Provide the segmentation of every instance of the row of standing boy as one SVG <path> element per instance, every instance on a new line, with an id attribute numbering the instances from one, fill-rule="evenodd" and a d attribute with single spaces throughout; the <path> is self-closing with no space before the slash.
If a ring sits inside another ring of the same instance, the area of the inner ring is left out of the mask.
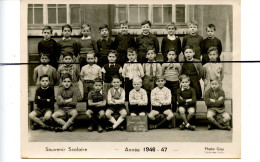
<path id="1" fill-rule="evenodd" d="M 134 48 L 128 48 L 127 53 L 128 62 L 134 62 L 132 63 L 125 63 L 123 69 L 117 64 L 115 64 L 118 53 L 116 51 L 110 50 L 108 51 L 107 60 L 111 63 L 105 64 L 102 70 L 98 65 L 94 65 L 95 57 L 98 57 L 100 61 L 99 55 L 95 55 L 94 53 L 90 52 L 85 53 L 86 60 L 88 64 L 82 67 L 81 72 L 81 79 L 84 85 L 84 98 L 86 99 L 89 93 L 93 88 L 94 83 L 94 79 L 101 76 L 101 71 L 103 72 L 105 81 L 105 91 L 107 91 L 110 87 L 109 83 L 112 81 L 112 75 L 118 74 L 120 79 L 120 73 L 124 78 L 126 94 L 126 98 L 128 98 L 128 94 L 131 89 L 133 84 L 132 81 L 135 77 L 142 77 L 144 81 L 143 82 L 144 87 L 148 94 L 149 95 L 154 86 L 156 76 L 164 75 L 166 79 L 166 84 L 170 88 L 173 100 L 173 106 L 176 110 L 176 92 L 179 87 L 179 75 L 183 73 L 188 75 L 191 82 L 191 84 L 194 88 L 196 93 L 197 99 L 201 98 L 201 90 L 199 81 L 203 74 L 207 74 L 206 82 L 209 87 L 210 83 L 210 80 L 216 80 L 221 83 L 223 76 L 223 68 L 221 64 L 217 63 L 209 63 L 207 69 L 207 65 L 208 64 L 204 65 L 204 73 L 203 71 L 201 63 L 198 63 L 200 61 L 193 58 L 196 53 L 196 51 L 191 44 L 185 48 L 184 53 L 187 62 L 197 61 L 197 63 L 190 63 L 181 65 L 181 64 L 175 62 L 178 57 L 178 51 L 174 48 L 168 49 L 166 56 L 169 63 L 164 63 L 161 67 L 159 63 L 155 63 L 156 49 L 152 47 L 148 47 L 146 52 L 144 56 L 148 61 L 153 63 L 144 63 L 143 66 L 139 63 L 137 63 L 137 54 Z M 69 63 L 75 62 L 75 58 L 72 52 L 67 51 L 62 55 L 62 62 L 66 63 L 58 68 L 58 78 L 61 76 L 63 79 L 64 74 L 68 73 L 72 74 L 72 83 L 76 83 L 77 79 L 77 75 L 79 75 L 78 68 Z M 219 60 L 219 51 L 217 47 L 213 47 L 208 51 L 209 57 L 211 61 L 215 61 Z M 48 55 L 44 55 L 42 51 L 41 62 L 44 62 L 44 56 L 48 63 Z M 33 76 L 36 80 L 42 75 L 38 74 L 40 70 L 36 68 L 35 73 L 38 77 Z M 150 23 L 145 24 L 150 26 Z M 42 71 L 43 69 L 45 68 L 41 67 Z M 77 96 L 81 96 L 78 93 Z M 143 31 L 146 32 L 145 28 Z M 121 28 L 123 26 L 121 23 Z M 168 25 L 168 30 L 170 27 Z M 40 82 L 40 79 L 37 81 Z M 191 26 L 193 25 L 191 22 Z"/>

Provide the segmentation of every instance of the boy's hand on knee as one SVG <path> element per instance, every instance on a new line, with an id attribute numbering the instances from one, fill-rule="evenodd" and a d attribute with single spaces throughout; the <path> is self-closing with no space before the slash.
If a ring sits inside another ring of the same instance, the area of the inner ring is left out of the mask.
<path id="1" fill-rule="evenodd" d="M 50 102 L 50 99 L 47 99 L 47 102 Z"/>
<path id="2" fill-rule="evenodd" d="M 211 102 L 215 103 L 215 100 L 214 99 L 210 99 L 210 103 Z"/>

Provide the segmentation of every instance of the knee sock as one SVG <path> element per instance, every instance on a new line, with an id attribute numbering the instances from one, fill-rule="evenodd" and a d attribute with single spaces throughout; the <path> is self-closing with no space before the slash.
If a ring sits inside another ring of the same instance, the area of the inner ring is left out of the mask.
<path id="1" fill-rule="evenodd" d="M 58 124 L 62 125 L 62 126 L 66 124 L 66 123 L 63 119 L 59 118 L 55 118 L 57 119 L 54 119 Z"/>
<path id="2" fill-rule="evenodd" d="M 209 121 L 220 129 L 223 129 L 223 126 L 222 126 L 213 118 L 210 120 Z"/>
<path id="3" fill-rule="evenodd" d="M 72 123 L 73 125 L 73 120 L 71 118 L 69 119 L 68 120 L 65 124 L 66 125 L 63 125 L 62 129 L 64 130 L 68 129 L 69 125 L 70 127 Z"/>
<path id="4" fill-rule="evenodd" d="M 183 113 L 184 114 L 181 113 L 180 115 L 182 119 L 186 126 L 188 123 L 188 122 L 185 114 Z"/>
<path id="5" fill-rule="evenodd" d="M 112 117 L 108 120 L 113 124 L 115 124 L 117 122 L 113 116 L 110 116 Z"/>
<path id="6" fill-rule="evenodd" d="M 46 126 L 40 119 L 41 118 L 34 117 L 36 118 L 31 119 L 38 124 L 43 127 L 47 127 Z"/>
<path id="7" fill-rule="evenodd" d="M 124 121 L 124 118 L 120 116 L 116 122 L 115 124 L 114 122 L 113 129 L 114 129 Z"/>

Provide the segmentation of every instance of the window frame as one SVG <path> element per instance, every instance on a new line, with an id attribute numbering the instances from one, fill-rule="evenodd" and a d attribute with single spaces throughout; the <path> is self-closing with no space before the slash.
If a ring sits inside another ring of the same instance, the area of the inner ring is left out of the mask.
<path id="1" fill-rule="evenodd" d="M 58 5 L 61 5 L 59 4 L 55 4 L 56 6 L 56 24 L 50 23 L 48 23 L 48 4 L 42 4 L 43 6 L 43 23 L 41 24 L 29 24 L 27 21 L 28 26 L 28 30 L 35 30 L 42 29 L 43 27 L 47 25 L 52 26 L 53 29 L 60 29 L 65 23 L 58 23 Z M 75 5 L 73 4 L 64 4 L 66 5 L 66 24 L 70 24 L 73 28 L 80 28 L 81 23 L 82 19 L 82 14 L 81 16 L 82 8 L 80 4 L 79 5 L 79 23 L 77 23 L 71 24 L 71 5 Z M 29 8 L 29 6 L 28 5 L 27 12 Z M 34 11 L 33 13 L 33 19 L 34 17 Z M 77 3 L 76 5 L 78 5 Z"/>
<path id="2" fill-rule="evenodd" d="M 185 22 L 176 22 L 176 8 L 178 4 L 147 4 L 148 6 L 148 20 L 150 20 L 152 24 L 152 28 L 164 28 L 165 26 L 168 22 L 163 22 L 163 11 L 164 5 L 171 5 L 172 9 L 172 17 L 171 21 L 176 23 L 177 26 L 186 27 L 187 27 L 188 22 L 189 18 L 188 20 L 189 12 L 188 14 L 189 9 L 189 5 L 184 4 L 180 4 L 180 5 L 184 5 L 185 9 Z M 120 26 L 119 17 L 118 13 L 119 15 L 118 9 L 119 7 L 124 5 L 126 8 L 126 18 L 129 23 L 129 28 L 140 28 L 140 26 L 141 22 L 137 23 L 131 23 L 129 20 L 129 6 L 132 4 L 115 4 L 115 9 L 114 14 L 115 14 L 114 18 L 114 22 L 115 28 L 118 28 Z M 161 5 L 162 9 L 162 23 L 154 23 L 153 20 L 153 6 L 156 5 Z M 140 8 L 139 6 L 145 4 L 136 4 L 138 5 L 138 20 L 140 20 L 139 13 Z"/>

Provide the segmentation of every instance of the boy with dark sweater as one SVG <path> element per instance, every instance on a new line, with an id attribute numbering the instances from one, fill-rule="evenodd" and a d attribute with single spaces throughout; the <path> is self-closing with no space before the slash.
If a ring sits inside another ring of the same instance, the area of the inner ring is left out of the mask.
<path id="1" fill-rule="evenodd" d="M 69 24 L 66 24 L 62 26 L 62 30 L 63 38 L 58 41 L 57 50 L 57 54 L 60 55 L 60 60 L 59 58 L 60 63 L 62 62 L 64 54 L 67 53 L 71 53 L 73 56 L 73 62 L 78 61 L 78 57 L 77 59 L 79 53 L 78 44 L 76 41 L 71 38 L 72 28 Z"/>
<path id="2" fill-rule="evenodd" d="M 79 47 L 79 55 L 80 69 L 85 65 L 88 63 L 86 61 L 87 53 L 93 53 L 97 54 L 97 48 L 96 41 L 90 36 L 91 30 L 91 26 L 88 24 L 83 24 L 81 28 L 81 32 L 83 35 L 83 37 L 78 41 Z"/>
<path id="3" fill-rule="evenodd" d="M 38 54 L 45 53 L 50 55 L 50 65 L 51 65 L 55 68 L 57 68 L 58 67 L 57 62 L 59 58 L 59 54 L 57 52 L 57 42 L 53 39 L 51 37 L 53 29 L 49 26 L 45 26 L 42 31 L 43 37 L 43 38 L 38 44 Z"/>
<path id="4" fill-rule="evenodd" d="M 184 51 L 186 46 L 188 45 L 192 45 L 194 49 L 194 58 L 198 60 L 201 60 L 201 55 L 202 45 L 203 37 L 199 35 L 198 34 L 198 22 L 196 21 L 191 21 L 189 24 L 189 34 L 185 36 L 184 36 L 182 44 L 183 53 Z"/>
<path id="5" fill-rule="evenodd" d="M 98 51 L 97 56 L 98 60 L 97 63 L 101 68 L 104 64 L 108 63 L 108 61 L 107 57 L 109 53 L 110 50 L 113 49 L 113 41 L 109 36 L 109 29 L 108 25 L 103 25 L 99 27 L 99 29 L 101 37 L 98 41 L 97 39 L 97 45 Z"/>
<path id="6" fill-rule="evenodd" d="M 231 127 L 227 125 L 230 120 L 230 115 L 226 112 L 224 103 L 225 101 L 225 92 L 221 89 L 220 89 L 218 80 L 212 80 L 210 84 L 211 86 L 211 88 L 206 91 L 205 94 L 205 102 L 208 108 L 207 117 L 210 123 L 208 127 L 208 129 L 210 129 L 212 128 L 211 124 L 215 125 L 216 126 L 220 129 L 225 130 L 231 130 Z M 216 120 L 214 117 L 218 115 L 222 115 L 220 116 L 222 117 L 220 121 L 216 121 Z"/>
<path id="7" fill-rule="evenodd" d="M 102 127 L 104 123 L 105 115 L 106 104 L 107 96 L 105 92 L 103 90 L 103 81 L 101 78 L 97 78 L 95 79 L 94 80 L 94 90 L 91 91 L 88 95 L 88 107 L 86 113 L 86 115 L 90 121 L 90 126 L 88 127 L 88 131 L 92 132 L 95 128 L 96 126 L 98 131 L 100 134 L 103 130 L 103 127 Z"/>
<path id="8" fill-rule="evenodd" d="M 208 26 L 207 24 L 206 30 L 207 34 L 207 38 L 205 38 L 202 42 L 202 64 L 205 64 L 210 61 L 209 57 L 208 56 L 208 49 L 211 47 L 216 47 L 218 50 L 218 55 L 217 62 L 221 61 L 220 60 L 220 56 L 222 52 L 222 44 L 220 40 L 216 37 L 215 38 L 215 33 L 216 29 L 215 25 L 211 24 L 209 24 Z"/>
<path id="9" fill-rule="evenodd" d="M 194 54 L 195 56 L 195 51 L 193 50 L 193 46 L 191 45 L 187 45 L 184 50 L 185 62 L 181 64 L 182 68 L 181 72 L 183 72 L 180 74 L 185 74 L 189 76 L 190 80 L 190 86 L 195 89 L 196 95 L 196 97 L 198 100 L 201 99 L 202 95 L 201 85 L 200 84 L 200 80 L 203 76 L 203 69 L 202 65 L 198 59 L 193 58 Z"/>
<path id="10" fill-rule="evenodd" d="M 169 49 L 175 48 L 174 49 L 176 50 L 176 54 L 177 56 L 175 61 L 178 62 L 179 60 L 179 54 L 180 54 L 182 50 L 181 47 L 181 43 L 180 38 L 175 35 L 175 33 L 177 29 L 176 25 L 174 24 L 176 23 L 171 22 L 167 24 L 166 29 L 168 33 L 168 35 L 164 37 L 163 36 L 161 47 L 161 51 L 164 57 L 164 62 L 167 62 L 168 58 L 167 59 L 167 55 L 169 51 Z"/>
<path id="11" fill-rule="evenodd" d="M 37 129 L 39 127 L 49 130 L 53 130 L 53 127 L 48 126 L 47 121 L 50 125 L 51 116 L 54 109 L 54 101 L 55 103 L 54 91 L 53 87 L 50 87 L 50 77 L 47 75 L 42 75 L 40 78 L 40 86 L 41 87 L 37 88 L 35 96 L 35 104 L 38 106 L 34 108 L 34 110 L 29 114 L 29 118 L 36 123 L 32 125 L 31 128 L 33 130 Z M 42 120 L 38 117 L 42 117 L 43 116 Z"/>
<path id="12" fill-rule="evenodd" d="M 122 67 L 118 64 L 116 63 L 117 57 L 117 51 L 113 50 L 110 50 L 110 51 L 108 55 L 108 59 L 109 63 L 104 65 L 104 67 L 102 69 L 103 76 L 104 82 L 104 89 L 107 94 L 108 91 L 112 86 L 111 87 L 112 77 L 116 75 L 117 76 L 119 77 L 117 78 L 122 78 Z"/>
<path id="13" fill-rule="evenodd" d="M 65 130 L 69 129 L 69 131 L 72 131 L 73 129 L 72 124 L 73 124 L 76 117 L 77 117 L 78 113 L 76 109 L 77 101 L 77 94 L 75 90 L 72 86 L 72 78 L 70 74 L 67 73 L 62 76 L 62 88 L 59 89 L 57 93 L 57 104 L 59 109 L 52 115 L 53 119 L 60 125 L 63 127 L 56 127 L 55 130 L 57 132 L 65 131 Z M 66 123 L 63 119 L 59 118 L 62 117 L 69 117 L 69 118 Z"/>
<path id="14" fill-rule="evenodd" d="M 180 87 L 177 91 L 177 98 L 179 105 L 179 106 L 178 110 L 183 121 L 184 122 L 180 125 L 180 129 L 182 130 L 186 128 L 191 130 L 195 130 L 195 126 L 194 125 L 190 125 L 189 121 L 192 119 L 195 112 L 196 102 L 196 97 L 195 90 L 189 86 L 190 82 L 190 78 L 186 75 L 181 75 L 180 78 Z M 186 116 L 185 112 L 188 112 L 188 115 Z"/>
<path id="15" fill-rule="evenodd" d="M 138 36 L 137 35 L 136 41 L 136 45 L 138 56 L 138 62 L 142 63 L 147 62 L 146 53 L 148 48 L 153 48 L 155 49 L 155 53 L 158 53 L 159 51 L 159 43 L 157 37 L 150 33 L 151 23 L 149 20 L 146 20 L 141 23 L 142 34 Z"/>
<path id="16" fill-rule="evenodd" d="M 118 53 L 117 61 L 122 67 L 126 61 L 127 63 L 127 49 L 131 47 L 135 47 L 135 40 L 133 36 L 128 33 L 128 22 L 125 20 L 124 20 L 120 22 L 120 25 L 121 33 L 120 33 L 116 36 L 114 41 L 114 45 L 113 45 L 115 49 Z"/>

